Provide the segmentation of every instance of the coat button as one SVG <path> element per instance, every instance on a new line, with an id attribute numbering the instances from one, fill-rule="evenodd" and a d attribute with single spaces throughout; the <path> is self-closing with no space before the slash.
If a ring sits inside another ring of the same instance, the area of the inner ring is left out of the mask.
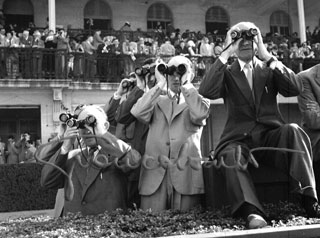
<path id="1" fill-rule="evenodd" d="M 86 205 L 86 202 L 84 201 L 83 200 L 82 205 Z"/>
<path id="2" fill-rule="evenodd" d="M 170 146 L 170 142 L 166 142 L 166 145 L 169 146 Z"/>
<path id="3" fill-rule="evenodd" d="M 246 133 L 242 134 L 246 137 L 248 136 L 248 133 Z"/>

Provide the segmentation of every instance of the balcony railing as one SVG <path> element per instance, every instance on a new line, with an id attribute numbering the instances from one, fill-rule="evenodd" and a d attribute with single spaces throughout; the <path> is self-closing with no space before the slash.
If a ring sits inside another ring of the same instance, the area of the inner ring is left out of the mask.
<path id="1" fill-rule="evenodd" d="M 69 80 L 83 82 L 93 82 L 98 83 L 100 82 L 111 83 L 119 82 L 136 68 L 141 66 L 145 59 L 152 57 L 152 55 L 135 55 L 135 61 L 130 56 L 121 54 L 120 55 L 110 54 L 95 54 L 91 55 L 84 53 L 67 52 L 67 50 L 47 49 L 25 48 L 12 48 L 0 47 L 0 79 L 24 79 Z M 192 65 L 195 72 L 195 82 L 200 81 L 202 77 L 210 68 L 215 59 L 212 57 L 200 57 L 189 57 L 192 62 Z M 300 65 L 295 71 L 308 68 L 316 64 L 320 63 L 320 59 L 303 59 L 295 60 L 289 62 L 289 67 Z M 160 56 L 167 63 L 172 56 Z"/>

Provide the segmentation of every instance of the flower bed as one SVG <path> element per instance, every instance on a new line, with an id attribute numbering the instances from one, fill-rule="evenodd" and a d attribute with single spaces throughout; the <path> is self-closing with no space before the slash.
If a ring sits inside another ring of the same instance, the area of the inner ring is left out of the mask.
<path id="1" fill-rule="evenodd" d="M 120 210 L 95 216 L 82 216 L 79 214 L 74 214 L 61 218 L 55 219 L 43 216 L 37 217 L 15 219 L 0 223 L 0 237 L 30 237 L 34 238 L 43 237 L 55 238 L 62 237 L 130 237 L 154 237 L 174 235 L 195 234 L 241 230 L 245 229 L 245 222 L 240 219 L 234 219 L 229 216 L 229 208 L 216 211 L 205 211 L 201 209 L 195 209 L 189 212 L 182 212 L 169 210 L 161 213 L 152 213 L 151 211 L 131 210 L 127 212 Z M 305 213 L 301 210 L 297 204 L 280 202 L 279 204 L 264 204 L 269 220 L 269 225 L 273 227 L 294 226 L 299 225 L 320 224 L 320 219 L 308 219 L 304 217 Z"/>

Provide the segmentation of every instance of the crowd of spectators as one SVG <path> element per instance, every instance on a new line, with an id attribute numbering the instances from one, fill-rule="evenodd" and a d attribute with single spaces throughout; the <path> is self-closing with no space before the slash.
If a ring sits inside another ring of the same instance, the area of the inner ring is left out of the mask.
<path id="1" fill-rule="evenodd" d="M 173 55 L 184 55 L 190 57 L 196 71 L 202 76 L 204 68 L 213 62 L 211 61 L 203 63 L 204 59 L 214 59 L 222 53 L 224 39 L 220 36 L 218 30 L 204 34 L 200 31 L 196 32 L 187 29 L 183 32 L 169 24 L 166 30 L 162 30 L 161 23 L 154 32 L 142 32 L 138 27 L 137 31 L 133 31 L 129 22 L 126 22 L 122 28 L 110 34 L 98 30 L 85 33 L 75 34 L 72 30 L 58 29 L 56 33 L 48 29 L 36 29 L 32 23 L 29 28 L 20 32 L 14 31 L 15 27 L 11 25 L 8 29 L 0 28 L 0 78 L 44 78 L 49 79 L 56 78 L 60 79 L 69 78 L 81 81 L 118 82 L 123 77 L 128 75 L 147 57 L 151 55 L 162 58 L 167 62 Z M 307 42 L 301 42 L 295 32 L 289 37 L 276 34 L 266 34 L 265 39 L 267 49 L 287 66 L 298 72 L 302 69 L 301 62 L 305 59 L 320 59 L 320 36 L 319 27 L 315 28 L 313 32 L 307 26 Z"/>
<path id="2" fill-rule="evenodd" d="M 0 136 L 0 164 L 9 164 L 28 163 L 32 163 L 36 162 L 34 155 L 36 150 L 41 143 L 41 140 L 38 138 L 35 139 L 35 141 L 31 139 L 30 133 L 28 132 L 24 132 L 17 141 L 13 135 L 8 136 L 7 141 L 3 142 Z"/>

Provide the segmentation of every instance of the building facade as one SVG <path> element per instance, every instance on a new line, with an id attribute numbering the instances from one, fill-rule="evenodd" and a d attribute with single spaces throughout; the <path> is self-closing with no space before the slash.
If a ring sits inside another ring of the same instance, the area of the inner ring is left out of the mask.
<path id="1" fill-rule="evenodd" d="M 272 0 L 266 1 L 254 0 L 130 0 L 55 0 L 56 26 L 72 29 L 96 28 L 119 30 L 126 21 L 130 22 L 132 30 L 152 31 L 159 22 L 165 30 L 169 23 L 182 32 L 188 29 L 191 31 L 212 32 L 217 29 L 223 35 L 227 28 L 240 21 L 252 21 L 259 26 L 263 34 L 270 32 L 277 32 L 283 34 L 290 34 L 294 32 L 299 32 L 299 26 L 297 0 Z M 66 79 L 62 80 L 56 79 L 52 80 L 40 79 L 12 79 L 0 79 L 0 136 L 4 142 L 7 136 L 12 134 L 19 138 L 21 133 L 28 131 L 34 137 L 40 137 L 44 143 L 57 132 L 59 123 L 58 115 L 68 109 L 72 110 L 77 104 L 95 104 L 104 105 L 110 98 L 117 87 L 117 83 L 96 83 L 76 82 Z M 0 8 L 7 22 L 14 23 L 23 28 L 28 26 L 29 22 L 33 22 L 36 27 L 46 27 L 48 23 L 49 2 L 54 0 L 0 0 Z M 305 0 L 305 23 L 312 29 L 319 25 L 318 9 L 320 8 L 320 0 Z M 294 98 L 285 103 L 297 103 Z M 217 127 L 223 127 L 223 120 Z"/>

